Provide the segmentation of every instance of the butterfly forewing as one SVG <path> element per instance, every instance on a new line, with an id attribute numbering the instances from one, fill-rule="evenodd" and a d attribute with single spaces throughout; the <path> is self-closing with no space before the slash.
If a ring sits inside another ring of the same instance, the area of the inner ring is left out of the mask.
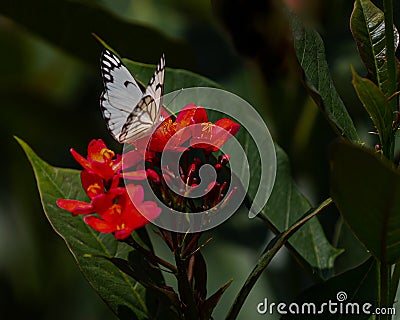
<path id="1" fill-rule="evenodd" d="M 126 121 L 127 116 L 129 114 L 113 107 L 109 102 L 108 96 L 106 91 L 104 91 L 100 99 L 100 103 L 103 115 L 103 117 L 105 120 L 109 131 L 118 142 L 121 130 Z"/>
<path id="2" fill-rule="evenodd" d="M 141 90 L 135 79 L 132 76 L 127 69 L 122 63 L 118 57 L 108 50 L 104 50 L 101 57 L 101 69 L 105 90 L 107 93 L 109 101 L 113 107 L 129 113 L 132 111 L 132 103 L 137 104 L 143 95 Z"/>
<path id="3" fill-rule="evenodd" d="M 103 116 L 106 121 L 109 131 L 116 140 L 121 143 L 131 142 L 149 133 L 154 126 L 158 123 L 161 103 L 161 99 L 163 92 L 165 60 L 164 54 L 143 94 L 138 84 L 118 57 L 106 49 L 101 56 L 101 67 L 104 85 L 104 90 L 100 100 Z"/>
<path id="4" fill-rule="evenodd" d="M 161 57 L 160 61 L 156 68 L 155 72 L 150 80 L 148 85 L 146 88 L 145 95 L 148 95 L 154 98 L 156 105 L 157 103 L 157 108 L 150 108 L 150 117 L 154 123 L 159 120 L 159 119 L 162 103 L 161 99 L 162 99 L 164 88 L 164 80 L 165 58 L 164 53 Z"/>

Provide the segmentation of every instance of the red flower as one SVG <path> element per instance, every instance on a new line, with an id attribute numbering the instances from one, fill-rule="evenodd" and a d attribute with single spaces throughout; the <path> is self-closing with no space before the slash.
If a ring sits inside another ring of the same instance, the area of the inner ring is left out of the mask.
<path id="1" fill-rule="evenodd" d="M 76 160 L 86 169 L 81 172 L 81 180 L 82 186 L 90 200 L 90 202 L 66 199 L 58 199 L 56 203 L 61 208 L 71 212 L 74 215 L 83 214 L 85 222 L 97 231 L 107 233 L 114 233 L 115 238 L 120 239 L 128 237 L 132 231 L 145 225 L 150 221 L 154 219 L 160 214 L 161 210 L 155 202 L 149 201 L 144 202 L 144 194 L 143 187 L 130 184 L 125 187 L 118 187 L 122 177 L 120 171 L 122 168 L 122 157 L 119 155 L 115 156 L 114 152 L 108 149 L 102 140 L 93 140 L 89 143 L 87 160 L 72 149 L 70 150 Z M 135 150 L 124 154 L 124 166 L 128 168 L 137 166 L 141 157 L 142 151 Z M 135 180 L 142 180 L 146 178 L 147 174 L 145 170 L 137 170 L 124 174 L 124 177 Z"/>
<path id="2" fill-rule="evenodd" d="M 76 152 L 72 147 L 70 151 L 77 162 L 85 169 L 91 173 L 95 174 L 99 176 L 107 181 L 111 179 L 121 168 L 122 161 L 120 155 L 115 156 L 115 154 L 112 150 L 108 149 L 104 142 L 100 139 L 97 140 L 93 139 L 88 146 L 88 154 L 87 159 L 82 156 Z"/>
<path id="3" fill-rule="evenodd" d="M 117 187 L 119 180 L 118 176 L 114 178 L 111 187 L 107 194 L 105 194 L 104 186 L 102 178 L 85 170 L 81 172 L 81 176 L 82 186 L 91 201 L 90 203 L 82 201 L 76 200 L 62 199 L 58 199 L 56 202 L 59 207 L 65 210 L 70 211 L 73 215 L 84 214 L 88 214 L 102 211 L 106 210 L 108 204 L 111 204 L 113 199 L 119 194 L 120 194 L 123 189 Z"/>
<path id="4" fill-rule="evenodd" d="M 135 149 L 137 150 L 132 150 L 122 155 L 122 167 L 121 178 L 132 180 L 142 180 L 146 179 L 146 173 L 141 162 L 143 158 L 143 153 L 144 153 L 143 149 Z"/>
<path id="5" fill-rule="evenodd" d="M 99 215 L 101 217 L 91 216 L 87 216 L 83 219 L 89 226 L 98 231 L 104 233 L 109 233 L 113 232 L 116 239 L 123 239 L 129 236 L 133 230 L 140 228 L 156 218 L 160 214 L 161 210 L 156 204 L 155 202 L 149 201 L 143 202 L 144 196 L 143 187 L 130 184 L 126 186 L 126 191 L 117 197 L 117 202 L 108 207 L 107 210 Z M 129 196 L 129 194 L 133 196 L 132 202 Z"/>
<path id="6" fill-rule="evenodd" d="M 208 120 L 207 114 L 205 109 L 194 104 L 190 103 L 183 108 L 178 115 L 174 122 L 170 117 L 166 118 L 158 127 L 152 135 L 149 145 L 149 150 L 157 152 L 162 152 L 173 135 L 174 143 L 168 147 L 169 150 L 180 151 L 184 151 L 186 148 L 182 146 L 190 137 L 190 130 L 181 130 L 193 124 L 204 122 Z"/>
<path id="7" fill-rule="evenodd" d="M 89 203 L 82 201 L 76 200 L 62 199 L 58 199 L 56 202 L 58 207 L 65 210 L 70 211 L 74 216 L 80 214 L 89 214 L 94 212 L 93 205 Z"/>
<path id="8" fill-rule="evenodd" d="M 167 149 L 177 151 L 183 151 L 187 149 L 184 145 L 190 138 L 190 146 L 203 149 L 207 152 L 213 152 L 218 150 L 231 136 L 236 134 L 240 128 L 240 125 L 230 119 L 224 118 L 219 120 L 214 124 L 208 121 L 208 117 L 205 109 L 192 103 L 190 103 L 183 108 L 178 115 L 174 122 L 169 116 L 162 122 L 152 135 L 150 141 L 148 150 L 158 152 L 162 152 L 171 138 L 173 136 L 173 143 L 170 142 Z"/>
<path id="9" fill-rule="evenodd" d="M 203 107 L 197 106 L 193 103 L 190 103 L 185 106 L 180 112 L 177 117 L 176 122 L 180 124 L 180 128 L 182 128 L 190 125 L 199 123 L 206 122 L 208 121 L 208 117 L 206 111 Z"/>
<path id="10" fill-rule="evenodd" d="M 192 134 L 192 138 L 190 142 L 190 145 L 195 148 L 200 148 L 207 152 L 214 152 L 220 149 L 227 141 L 230 138 L 237 133 L 240 128 L 239 124 L 227 118 L 223 118 L 215 122 L 215 125 L 211 122 L 204 122 L 199 125 L 193 127 Z"/>
<path id="11" fill-rule="evenodd" d="M 100 232 L 107 233 L 114 232 L 115 238 L 120 239 L 126 238 L 132 231 L 145 225 L 150 221 L 154 219 L 160 214 L 161 210 L 155 202 L 149 201 L 143 202 L 144 196 L 143 187 L 130 184 L 125 187 L 118 187 L 119 177 L 115 176 L 110 188 L 106 193 L 105 191 L 102 179 L 96 175 L 85 171 L 81 172 L 82 185 L 91 201 L 90 203 L 76 200 L 60 199 L 57 200 L 57 205 L 61 208 L 71 212 L 74 215 L 82 214 L 85 215 L 84 221 L 94 229 Z M 133 198 L 134 203 L 132 203 L 129 193 Z M 98 217 L 90 214 L 98 213 Z"/>

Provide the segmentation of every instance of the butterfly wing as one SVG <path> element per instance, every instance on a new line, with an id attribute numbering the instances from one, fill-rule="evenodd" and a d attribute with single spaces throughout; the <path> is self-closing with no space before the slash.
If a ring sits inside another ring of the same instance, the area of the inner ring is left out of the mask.
<path id="1" fill-rule="evenodd" d="M 165 60 L 165 56 L 166 55 L 162 54 L 160 61 L 156 68 L 155 72 L 150 80 L 148 85 L 146 88 L 144 96 L 148 95 L 149 96 L 153 97 L 155 105 L 149 109 L 149 115 L 150 119 L 154 122 L 158 122 L 160 115 L 162 103 L 162 98 L 164 90 L 164 80 Z"/>
<path id="2" fill-rule="evenodd" d="M 162 98 L 164 87 L 165 56 L 163 54 L 149 83 L 142 97 L 127 119 L 126 123 L 123 125 L 120 136 L 120 142 L 131 142 L 146 135 L 159 121 L 162 103 Z"/>
<path id="3" fill-rule="evenodd" d="M 118 57 L 106 48 L 102 53 L 100 61 L 101 61 L 101 70 L 104 86 L 104 90 L 100 99 L 100 103 L 103 117 L 112 136 L 119 142 L 121 142 L 121 132 L 133 110 L 141 100 L 143 96 L 142 91 L 136 81 Z"/>

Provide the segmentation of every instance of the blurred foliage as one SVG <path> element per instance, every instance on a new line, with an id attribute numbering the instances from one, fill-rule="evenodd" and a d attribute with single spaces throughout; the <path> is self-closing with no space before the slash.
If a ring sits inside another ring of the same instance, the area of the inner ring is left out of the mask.
<path id="1" fill-rule="evenodd" d="M 3 154 L 0 193 L 0 309 L 3 318 L 55 319 L 113 319 L 112 314 L 86 283 L 61 239 L 51 230 L 43 214 L 31 169 L 12 136 L 16 135 L 23 138 L 52 164 L 65 167 L 77 167 L 68 151 L 71 146 L 83 153 L 91 138 L 103 138 L 112 148 L 119 149 L 107 132 L 100 113 L 98 99 L 102 86 L 98 64 L 101 47 L 91 36 L 92 31 L 97 33 L 124 56 L 140 62 L 155 63 L 161 52 L 166 51 L 168 66 L 187 69 L 205 75 L 252 103 L 264 117 L 275 139 L 288 154 L 299 188 L 315 204 L 328 196 L 328 176 L 327 146 L 336 137 L 302 86 L 288 27 L 278 0 L 264 1 L 250 0 L 179 1 L 89 0 L 61 1 L 39 0 L 34 2 L 2 0 L 0 4 L 0 91 L 2 115 L 0 119 L 0 146 Z M 371 121 L 363 113 L 351 84 L 350 63 L 362 75 L 366 74 L 350 32 L 349 21 L 353 3 L 346 0 L 287 0 L 305 20 L 322 34 L 333 80 L 359 131 L 366 134 L 360 138 L 372 145 L 377 139 L 366 133 L 372 129 Z M 217 230 L 211 231 L 216 240 L 204 250 L 210 269 L 210 291 L 215 290 L 222 280 L 235 279 L 218 309 L 216 317 L 222 314 L 253 264 L 260 250 L 271 236 L 259 221 L 250 220 L 237 214 Z M 310 282 L 309 276 L 283 251 L 269 268 L 240 315 L 242 319 L 254 317 L 254 302 L 266 296 L 284 301 L 290 300 Z M 365 248 L 357 246 L 346 228 L 335 228 L 338 213 L 333 209 L 320 216 L 327 235 L 342 247 L 351 249 L 339 257 L 338 271 L 346 270 L 365 260 Z M 395 24 L 400 26 L 400 2 L 395 0 Z M 381 1 L 376 1 L 377 6 L 382 7 Z M 355 249 L 359 254 L 351 256 Z"/>

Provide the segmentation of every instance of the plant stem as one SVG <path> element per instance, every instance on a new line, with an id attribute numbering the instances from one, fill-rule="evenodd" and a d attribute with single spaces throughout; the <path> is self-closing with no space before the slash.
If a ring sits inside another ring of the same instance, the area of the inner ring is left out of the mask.
<path id="1" fill-rule="evenodd" d="M 175 250 L 174 255 L 177 268 L 178 272 L 177 272 L 176 276 L 178 283 L 178 289 L 180 298 L 184 305 L 183 307 L 183 311 L 186 319 L 194 320 L 199 319 L 199 312 L 194 298 L 193 291 L 188 279 L 187 269 L 187 265 L 186 260 L 182 258 L 180 250 Z"/>
<path id="2" fill-rule="evenodd" d="M 262 273 L 272 260 L 273 258 L 279 250 L 297 230 L 326 207 L 333 203 L 333 199 L 329 198 L 323 202 L 315 209 L 310 210 L 295 223 L 284 232 L 279 234 L 270 241 L 260 258 L 257 264 L 248 277 L 238 294 L 225 320 L 232 320 L 236 319 L 249 293 Z"/>
<path id="3" fill-rule="evenodd" d="M 390 285 L 390 271 L 391 269 L 383 259 L 382 262 L 378 263 L 379 275 L 378 274 L 379 284 L 378 299 L 380 309 L 381 308 L 385 308 L 389 307 L 389 302 L 390 296 L 389 298 L 390 291 L 389 293 Z M 379 320 L 386 320 L 390 319 L 390 315 L 383 314 L 379 314 L 377 318 Z"/>

